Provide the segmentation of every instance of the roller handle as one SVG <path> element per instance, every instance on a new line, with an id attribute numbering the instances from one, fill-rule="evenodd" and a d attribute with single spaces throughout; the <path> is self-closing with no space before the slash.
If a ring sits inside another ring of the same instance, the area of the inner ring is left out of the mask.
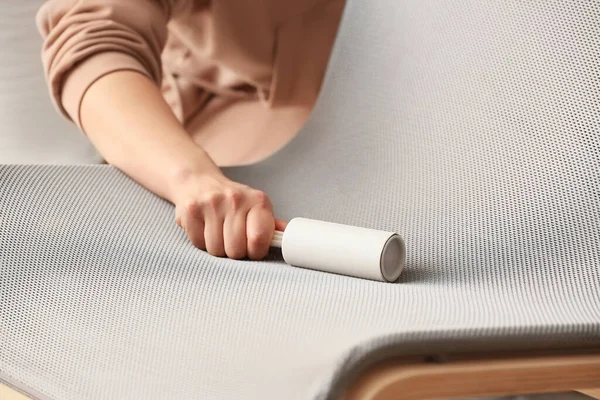
<path id="1" fill-rule="evenodd" d="M 275 230 L 273 238 L 271 242 L 270 246 L 276 248 L 281 248 L 282 246 L 283 232 L 281 231 Z"/>

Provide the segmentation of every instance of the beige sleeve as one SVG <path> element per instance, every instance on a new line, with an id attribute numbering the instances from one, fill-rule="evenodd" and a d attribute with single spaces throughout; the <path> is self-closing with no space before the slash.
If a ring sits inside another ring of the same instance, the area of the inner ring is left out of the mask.
<path id="1" fill-rule="evenodd" d="M 52 100 L 63 115 L 81 127 L 79 115 L 81 101 L 87 89 L 99 78 L 109 73 L 121 70 L 131 70 L 140 72 L 160 85 L 162 76 L 161 54 L 167 38 L 167 24 L 174 12 L 184 7 L 185 0 L 48 0 L 39 10 L 36 17 L 38 29 L 44 40 L 42 52 L 42 61 Z"/>

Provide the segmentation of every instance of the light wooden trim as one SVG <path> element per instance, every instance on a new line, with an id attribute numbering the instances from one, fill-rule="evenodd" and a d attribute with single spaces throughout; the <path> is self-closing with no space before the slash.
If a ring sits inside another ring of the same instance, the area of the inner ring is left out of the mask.
<path id="1" fill-rule="evenodd" d="M 600 387 L 600 352 L 587 351 L 577 354 L 533 355 L 524 354 L 520 355 L 462 356 L 452 357 L 440 363 L 427 363 L 423 360 L 407 359 L 388 362 L 373 367 L 360 376 L 343 395 L 343 400 L 362 400 L 423 399 L 512 395 L 519 394 L 571 391 L 575 388 Z"/>
<path id="2" fill-rule="evenodd" d="M 595 399 L 596 399 L 600 400 L 600 388 L 596 389 L 586 389 L 578 390 L 578 392 L 582 393 Z"/>
<path id="3" fill-rule="evenodd" d="M 548 355 L 517 354 L 457 355 L 447 358 L 441 363 L 429 363 L 420 357 L 404 358 L 384 363 L 373 367 L 360 376 L 343 396 L 343 400 L 372 400 L 423 399 L 463 397 L 494 396 L 517 394 L 569 391 L 579 388 L 591 388 L 600 387 L 600 350 L 596 352 L 584 352 Z M 30 400 L 27 396 L 0 384 L 0 400 Z M 600 389 L 578 389 L 581 393 L 600 399 Z"/>

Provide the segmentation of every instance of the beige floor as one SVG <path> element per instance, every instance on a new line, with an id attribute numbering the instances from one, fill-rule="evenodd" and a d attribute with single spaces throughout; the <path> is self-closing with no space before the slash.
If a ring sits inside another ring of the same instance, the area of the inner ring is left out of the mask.
<path id="1" fill-rule="evenodd" d="M 525 396 L 516 396 L 498 397 L 493 399 L 512 400 L 580 400 L 596 398 L 600 398 L 600 389 L 598 390 L 583 391 L 587 394 L 595 397 L 588 397 L 576 392 L 564 393 L 558 393 L 553 395 L 547 394 L 537 396 L 533 395 Z M 0 400 L 30 400 L 29 398 L 18 392 L 6 386 L 0 384 Z"/>
<path id="2" fill-rule="evenodd" d="M 29 398 L 16 391 L 6 386 L 2 385 L 0 385 L 0 400 L 29 400 Z"/>

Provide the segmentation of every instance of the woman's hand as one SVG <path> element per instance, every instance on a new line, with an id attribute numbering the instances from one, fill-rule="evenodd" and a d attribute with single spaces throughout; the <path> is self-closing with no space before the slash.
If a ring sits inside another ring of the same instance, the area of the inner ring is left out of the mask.
<path id="1" fill-rule="evenodd" d="M 177 224 L 184 229 L 192 243 L 198 248 L 208 251 L 211 255 L 236 259 L 248 258 L 256 260 L 262 259 L 267 255 L 275 230 L 285 230 L 286 222 L 274 218 L 273 207 L 267 195 L 263 192 L 230 180 L 219 174 L 188 177 L 175 195 L 176 217 Z"/>
<path id="2" fill-rule="evenodd" d="M 215 256 L 260 259 L 266 256 L 275 229 L 284 230 L 285 222 L 274 220 L 272 203 L 264 193 L 227 179 L 206 152 L 195 143 L 175 117 L 154 83 L 138 72 L 118 71 L 107 75 L 97 80 L 86 93 L 81 106 L 82 124 L 88 136 L 109 164 L 115 166 L 154 193 L 168 200 L 176 206 L 176 221 L 187 233 L 193 244 Z"/>

